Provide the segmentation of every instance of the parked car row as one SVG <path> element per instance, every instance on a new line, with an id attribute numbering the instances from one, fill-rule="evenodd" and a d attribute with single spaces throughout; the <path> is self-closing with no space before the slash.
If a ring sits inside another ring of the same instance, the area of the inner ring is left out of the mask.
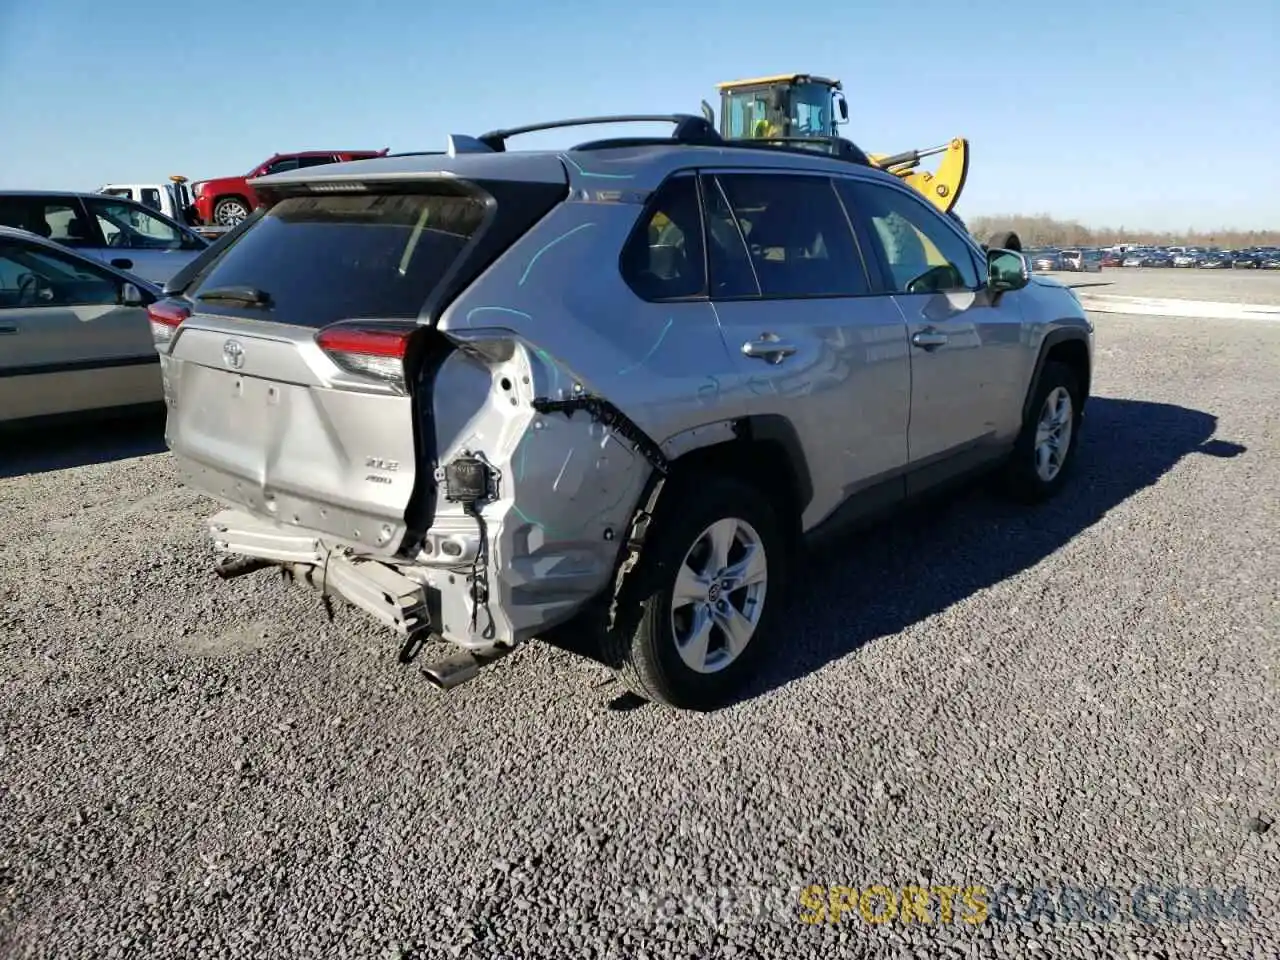
<path id="1" fill-rule="evenodd" d="M 1128 247 L 1123 251 L 1113 250 L 1104 255 L 1103 266 L 1139 267 L 1226 269 L 1280 269 L 1280 248 L 1262 247 L 1233 250 L 1222 250 L 1193 247 L 1156 248 L 1152 247 Z"/>
<path id="2" fill-rule="evenodd" d="M 1115 267 L 1234 269 L 1280 269 L 1280 248 L 1262 247 L 1234 250 L 1214 250 L 1191 247 L 1174 247 L 1166 248 L 1129 246 L 1123 249 L 1115 248 L 1030 248 L 1025 253 L 1035 271 L 1066 271 L 1083 272 Z"/>
<path id="3" fill-rule="evenodd" d="M 1036 248 L 1025 252 L 1034 270 L 1042 271 L 1099 272 L 1104 264 L 1100 252 L 1092 249 L 1076 248 L 1061 250 L 1050 248 Z"/>
<path id="4" fill-rule="evenodd" d="M 24 231 L 143 279 L 161 285 L 208 246 L 210 241 L 182 223 L 140 203 L 123 197 L 104 194 L 42 191 L 0 191 L 0 226 Z"/>
<path id="5" fill-rule="evenodd" d="M 54 415 L 158 404 L 163 400 L 162 383 L 146 310 L 161 294 L 161 288 L 83 251 L 75 250 L 25 229 L 0 226 L 0 423 Z"/>
<path id="6" fill-rule="evenodd" d="M 318 151 L 274 155 L 243 177 L 220 178 L 189 185 L 186 177 L 172 176 L 167 183 L 109 183 L 92 192 L 0 190 L 0 423 L 160 403 L 163 397 L 158 361 L 146 312 L 170 279 L 260 204 L 247 180 L 258 176 L 387 154 L 383 151 Z"/>

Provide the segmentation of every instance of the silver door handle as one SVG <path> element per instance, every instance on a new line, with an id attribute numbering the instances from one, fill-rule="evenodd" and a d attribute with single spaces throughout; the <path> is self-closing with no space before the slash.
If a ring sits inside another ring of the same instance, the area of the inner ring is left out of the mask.
<path id="1" fill-rule="evenodd" d="M 911 339 L 913 345 L 926 349 L 933 349 L 944 345 L 948 343 L 949 337 L 944 333 L 933 331 L 922 331 L 914 334 Z"/>
<path id="2" fill-rule="evenodd" d="M 19 328 L 11 325 L 0 325 L 0 335 L 14 335 L 19 333 Z"/>
<path id="3" fill-rule="evenodd" d="M 780 363 L 783 359 L 796 353 L 798 347 L 775 338 L 764 337 L 766 338 L 744 342 L 741 349 L 744 356 L 761 359 L 774 364 Z"/>

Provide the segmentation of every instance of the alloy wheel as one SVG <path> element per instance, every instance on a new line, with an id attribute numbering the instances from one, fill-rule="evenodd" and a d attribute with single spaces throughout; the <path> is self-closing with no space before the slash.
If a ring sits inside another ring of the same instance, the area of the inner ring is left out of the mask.
<path id="1" fill-rule="evenodd" d="M 768 561 L 762 538 L 751 524 L 739 518 L 723 518 L 707 527 L 687 552 L 677 574 L 671 602 L 672 633 L 681 659 L 692 671 L 707 674 L 722 671 L 739 657 L 754 635 L 763 612 L 768 578 Z"/>
<path id="2" fill-rule="evenodd" d="M 1060 386 L 1053 389 L 1044 400 L 1038 420 L 1034 447 L 1036 472 L 1041 481 L 1050 484 L 1060 473 L 1070 446 L 1074 422 L 1071 394 L 1066 388 Z"/>

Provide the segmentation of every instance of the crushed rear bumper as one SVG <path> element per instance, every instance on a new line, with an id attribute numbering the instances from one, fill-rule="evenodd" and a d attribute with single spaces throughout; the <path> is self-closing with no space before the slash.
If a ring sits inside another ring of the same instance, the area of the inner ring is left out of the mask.
<path id="1" fill-rule="evenodd" d="M 263 560 L 278 565 L 323 594 L 339 596 L 404 637 L 431 630 L 430 609 L 440 607 L 430 588 L 405 576 L 389 564 L 357 556 L 346 548 L 328 546 L 319 538 L 304 531 L 292 531 L 261 520 L 243 511 L 225 510 L 209 519 L 208 524 L 216 549 L 221 553 Z"/>

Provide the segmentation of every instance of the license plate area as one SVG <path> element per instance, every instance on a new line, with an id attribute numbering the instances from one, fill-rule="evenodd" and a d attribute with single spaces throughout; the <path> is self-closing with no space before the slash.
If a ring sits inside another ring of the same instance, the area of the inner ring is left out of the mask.
<path id="1" fill-rule="evenodd" d="M 287 526 L 328 534 L 340 542 L 365 548 L 377 556 L 395 552 L 405 533 L 405 511 L 413 490 L 415 455 L 411 400 L 405 398 L 283 382 L 189 362 L 178 361 L 167 435 L 185 481 L 214 498 Z"/>

